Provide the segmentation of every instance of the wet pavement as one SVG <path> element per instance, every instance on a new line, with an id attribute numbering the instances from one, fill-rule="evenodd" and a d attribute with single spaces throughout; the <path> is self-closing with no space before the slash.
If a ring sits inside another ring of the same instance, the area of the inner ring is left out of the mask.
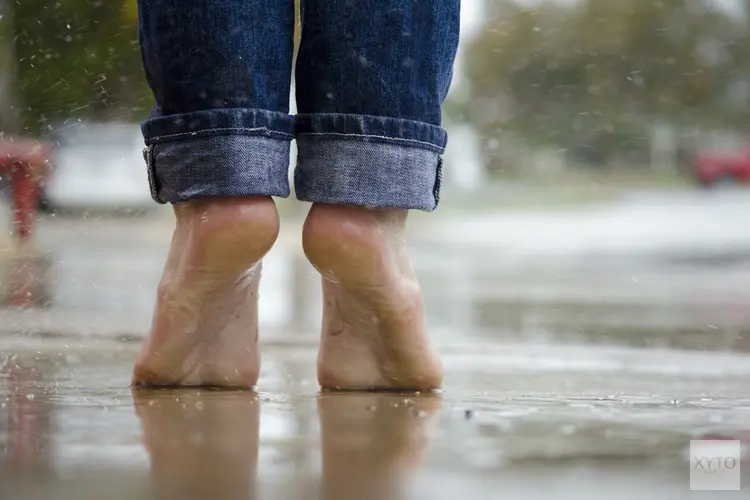
<path id="1" fill-rule="evenodd" d="M 713 435 L 739 439 L 750 431 L 750 364 L 745 357 L 733 354 L 593 348 L 493 346 L 444 352 L 448 382 L 442 394 L 318 394 L 314 376 L 314 348 L 266 345 L 259 392 L 228 392 L 186 389 L 177 391 L 130 390 L 127 382 L 136 344 L 110 341 L 32 341 L 16 337 L 3 341 L 3 352 L 10 353 L 0 371 L 0 498 L 132 498 L 218 499 L 253 498 L 414 498 L 609 498 L 746 498 L 747 492 L 689 492 L 688 440 Z"/>
<path id="2" fill-rule="evenodd" d="M 436 335 L 452 338 L 455 331 L 471 332 L 470 338 L 495 338 L 506 341 L 581 342 L 652 345 L 699 349 L 750 349 L 750 231 L 744 231 L 750 193 L 712 195 L 704 193 L 672 194 L 660 203 L 636 195 L 583 216 L 577 210 L 569 212 L 498 216 L 466 215 L 462 224 L 451 214 L 433 224 L 416 223 L 411 235 L 415 265 L 423 285 L 431 326 Z M 84 217 L 52 217 L 41 221 L 36 241 L 37 259 L 47 271 L 44 289 L 38 291 L 44 307 L 32 311 L 0 310 L 0 330 L 77 336 L 140 337 L 147 331 L 153 306 L 153 296 L 170 239 L 171 222 L 168 217 L 157 216 L 121 218 L 91 215 Z M 301 254 L 298 219 L 285 221 L 281 239 L 265 260 L 260 299 L 262 329 L 282 335 L 314 333 L 321 319 L 318 276 Z M 11 281 L 0 278 L 0 296 Z M 660 239 L 652 236 L 661 227 L 666 236 Z M 675 224 L 667 223 L 671 209 Z M 0 250 L 0 273 L 5 261 Z"/>
<path id="3" fill-rule="evenodd" d="M 424 237 L 440 243 L 441 247 L 484 248 L 494 251 L 497 257 L 503 256 L 501 265 L 518 265 L 530 259 L 547 258 L 586 259 L 608 257 L 632 259 L 718 257 L 747 255 L 750 245 L 745 215 L 750 208 L 750 190 L 746 189 L 712 190 L 677 190 L 669 192 L 634 191 L 614 200 L 576 207 L 545 208 L 538 210 L 493 211 L 451 214 L 435 218 L 440 221 Z"/>
<path id="4" fill-rule="evenodd" d="M 455 219 L 415 231 L 413 251 L 425 294 L 431 329 L 446 366 L 446 386 L 442 394 L 318 394 L 314 371 L 320 300 L 316 275 L 302 259 L 293 220 L 265 263 L 261 296 L 263 367 L 258 392 L 176 391 L 132 391 L 128 385 L 131 365 L 150 321 L 154 291 L 170 236 L 170 220 L 155 216 L 136 218 L 52 218 L 41 222 L 33 260 L 45 262 L 44 290 L 34 308 L 0 308 L 0 499 L 202 499 L 277 498 L 364 499 L 627 498 L 747 498 L 749 466 L 744 458 L 743 492 L 690 492 L 688 441 L 710 435 L 747 440 L 750 435 L 750 249 L 742 215 L 747 195 L 732 194 L 713 205 L 683 199 L 683 219 L 659 239 L 654 225 L 647 225 L 649 200 L 627 201 L 607 217 L 622 222 L 621 230 L 608 230 L 603 213 L 560 224 L 562 215 L 536 217 L 533 231 L 522 231 L 513 216 L 472 229 L 474 237 L 461 240 L 469 225 L 454 226 Z M 666 207 L 651 205 L 651 217 L 664 226 Z M 695 220 L 692 232 L 684 217 Z"/>

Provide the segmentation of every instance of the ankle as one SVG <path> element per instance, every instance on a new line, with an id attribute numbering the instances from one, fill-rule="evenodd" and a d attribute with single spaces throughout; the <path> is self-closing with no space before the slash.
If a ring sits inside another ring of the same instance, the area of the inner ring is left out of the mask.
<path id="1" fill-rule="evenodd" d="M 352 276 L 363 276 L 363 268 L 380 269 L 387 269 L 392 266 L 382 266 L 377 264 L 405 250 L 404 239 L 406 222 L 408 211 L 397 209 L 373 209 L 357 206 L 313 204 L 303 226 L 302 239 L 304 252 L 310 262 L 324 277 L 337 282 Z"/>
<path id="2" fill-rule="evenodd" d="M 240 261 L 248 259 L 258 261 L 270 250 L 278 237 L 280 226 L 278 212 L 271 197 L 230 197 L 226 198 L 209 198 L 174 204 L 177 231 L 189 239 L 190 243 L 196 244 L 209 250 L 211 246 L 219 246 L 223 254 L 216 257 L 231 261 L 235 260 Z"/>

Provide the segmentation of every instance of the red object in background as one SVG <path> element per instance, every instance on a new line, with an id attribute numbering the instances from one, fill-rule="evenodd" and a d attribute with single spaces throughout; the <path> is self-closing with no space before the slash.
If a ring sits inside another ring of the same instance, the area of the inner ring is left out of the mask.
<path id="1" fill-rule="evenodd" d="M 727 434 L 711 433 L 704 435 L 699 438 L 702 440 L 738 440 L 745 444 L 750 444 L 750 432 L 741 432 L 737 434 Z"/>
<path id="2" fill-rule="evenodd" d="M 725 183 L 729 184 L 734 183 L 750 182 L 750 146 L 738 152 L 730 153 L 706 153 L 698 154 L 694 163 L 695 173 L 700 183 L 706 187 L 710 187 L 718 184 Z"/>
<path id="3" fill-rule="evenodd" d="M 52 152 L 51 145 L 28 139 L 0 140 L 0 175 L 9 175 L 12 195 L 13 213 L 13 233 L 23 242 L 28 241 L 32 232 L 35 214 L 41 192 L 41 185 L 48 172 L 48 165 Z"/>

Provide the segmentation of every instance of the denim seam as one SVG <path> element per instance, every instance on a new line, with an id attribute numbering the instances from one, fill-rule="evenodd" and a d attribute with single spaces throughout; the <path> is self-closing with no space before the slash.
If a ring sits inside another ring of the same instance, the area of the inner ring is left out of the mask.
<path id="1" fill-rule="evenodd" d="M 162 135 L 149 138 L 149 142 L 156 142 L 173 139 L 193 137 L 199 137 L 207 135 L 217 132 L 230 133 L 234 133 L 238 135 L 262 135 L 257 132 L 262 132 L 271 135 L 277 135 L 286 138 L 291 139 L 295 136 L 282 132 L 276 131 L 263 127 L 258 127 L 256 128 L 215 128 L 199 130 L 200 131 L 178 133 L 174 134 Z"/>
<path id="2" fill-rule="evenodd" d="M 347 133 L 323 132 L 304 132 L 297 135 L 300 136 L 320 136 L 324 137 L 326 136 L 348 138 L 382 139 L 383 140 L 395 142 L 402 142 L 422 145 L 438 151 L 438 152 L 442 152 L 444 149 L 437 145 L 427 142 L 413 139 L 399 138 L 385 136 L 365 134 Z"/>
<path id="3" fill-rule="evenodd" d="M 165 204 L 164 200 L 161 200 L 158 194 L 159 190 L 156 177 L 154 155 L 154 145 L 150 145 L 142 151 L 147 165 L 148 182 L 151 196 L 154 201 L 160 204 Z"/>
<path id="4" fill-rule="evenodd" d="M 433 188 L 433 193 L 435 201 L 433 208 L 433 210 L 437 209 L 440 203 L 440 199 L 442 186 L 443 176 L 443 168 L 444 166 L 443 161 L 443 157 L 439 155 L 438 160 L 436 174 L 435 182 Z"/>

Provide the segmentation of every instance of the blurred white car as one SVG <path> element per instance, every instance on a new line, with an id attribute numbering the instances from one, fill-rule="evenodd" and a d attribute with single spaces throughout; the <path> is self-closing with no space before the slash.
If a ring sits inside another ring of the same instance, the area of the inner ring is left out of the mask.
<path id="1" fill-rule="evenodd" d="M 148 173 L 143 157 L 144 142 L 138 125 L 129 123 L 77 123 L 73 126 L 64 128 L 58 133 L 57 142 L 58 146 L 53 158 L 52 171 L 44 187 L 44 201 L 47 209 L 67 211 L 92 210 L 137 211 L 154 209 L 159 206 L 151 199 L 148 183 Z"/>

